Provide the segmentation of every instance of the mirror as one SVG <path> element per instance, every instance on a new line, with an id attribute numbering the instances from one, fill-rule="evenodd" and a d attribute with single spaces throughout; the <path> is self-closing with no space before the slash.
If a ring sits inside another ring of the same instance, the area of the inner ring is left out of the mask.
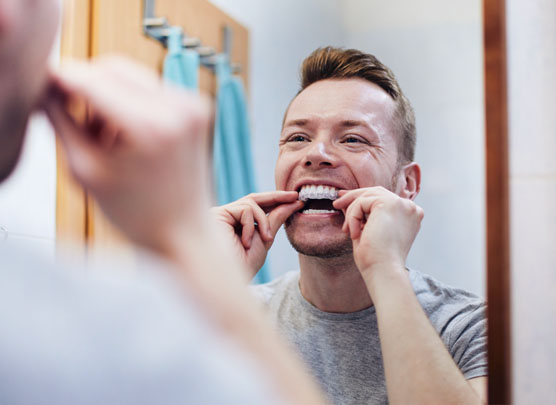
<path id="1" fill-rule="evenodd" d="M 284 110 L 297 91 L 300 62 L 316 47 L 328 45 L 357 48 L 373 54 L 392 69 L 415 110 L 417 125 L 416 160 L 423 168 L 421 192 L 416 201 L 425 211 L 425 219 L 408 259 L 408 265 L 451 285 L 485 296 L 485 249 L 484 132 L 482 4 L 479 0 L 458 0 L 447 3 L 439 0 L 414 1 L 410 0 L 293 1 L 265 3 L 245 0 L 212 0 L 215 4 L 247 27 L 250 33 L 249 97 L 253 152 L 259 191 L 274 189 L 274 169 L 278 148 L 278 139 Z M 296 256 L 282 230 L 269 254 L 270 271 L 273 277 L 298 267 Z"/>

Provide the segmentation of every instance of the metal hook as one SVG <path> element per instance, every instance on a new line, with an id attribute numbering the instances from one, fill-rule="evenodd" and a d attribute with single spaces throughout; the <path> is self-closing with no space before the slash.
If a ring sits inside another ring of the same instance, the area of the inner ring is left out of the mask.
<path id="1" fill-rule="evenodd" d="M 184 37 L 183 40 L 183 44 L 182 44 L 184 48 L 197 48 L 201 46 L 201 42 L 200 39 L 193 37 Z"/>
<path id="2" fill-rule="evenodd" d="M 155 11 L 155 0 L 143 0 L 143 30 L 145 34 L 161 43 L 164 47 L 168 47 L 168 40 L 171 26 L 165 17 L 156 17 L 154 13 Z M 200 55 L 202 65 L 210 69 L 214 69 L 216 62 L 216 51 L 210 47 L 202 46 L 200 39 L 193 37 L 186 37 L 184 34 L 182 45 L 185 48 L 194 48 Z M 233 31 L 231 27 L 227 25 L 225 25 L 222 32 L 223 38 L 223 53 L 227 56 L 227 60 L 231 62 L 231 58 Z M 232 72 L 237 73 L 241 71 L 240 65 L 236 64 L 231 64 Z"/>

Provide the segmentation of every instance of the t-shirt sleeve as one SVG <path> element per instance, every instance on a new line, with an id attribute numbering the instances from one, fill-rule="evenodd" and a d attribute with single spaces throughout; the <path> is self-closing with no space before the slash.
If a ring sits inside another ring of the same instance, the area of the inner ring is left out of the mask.
<path id="1" fill-rule="evenodd" d="M 485 304 L 481 302 L 469 306 L 453 320 L 448 332 L 449 343 L 448 347 L 454 360 L 460 369 L 466 379 L 488 375 L 487 356 L 486 309 Z"/>

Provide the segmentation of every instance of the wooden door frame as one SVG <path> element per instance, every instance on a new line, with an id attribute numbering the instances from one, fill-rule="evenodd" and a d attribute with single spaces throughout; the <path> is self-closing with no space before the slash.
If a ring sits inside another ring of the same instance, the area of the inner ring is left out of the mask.
<path id="1" fill-rule="evenodd" d="M 57 160 L 56 211 L 56 225 L 57 251 L 64 244 L 60 242 L 69 242 L 74 246 L 81 247 L 85 249 L 88 231 L 87 197 L 85 191 L 73 179 L 69 171 L 64 152 L 59 140 L 57 140 L 56 151 Z M 80 59 L 89 59 L 91 54 L 90 40 L 91 18 L 91 0 L 63 0 L 63 7 L 62 26 L 60 55 L 62 60 L 67 58 Z"/>

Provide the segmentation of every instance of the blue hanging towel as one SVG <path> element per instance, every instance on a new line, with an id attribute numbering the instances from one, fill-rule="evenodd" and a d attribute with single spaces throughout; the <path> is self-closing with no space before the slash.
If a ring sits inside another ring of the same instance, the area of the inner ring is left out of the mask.
<path id="1" fill-rule="evenodd" d="M 199 77 L 200 58 L 198 53 L 194 51 L 184 49 L 182 45 L 183 34 L 180 27 L 171 27 L 168 39 L 168 53 L 164 61 L 163 76 L 166 81 L 170 82 L 182 87 L 192 90 L 198 90 Z"/>
<path id="2" fill-rule="evenodd" d="M 217 105 L 217 114 L 214 139 L 214 180 L 219 205 L 227 204 L 255 191 L 255 184 L 246 101 L 241 81 L 232 75 L 230 64 L 225 55 L 218 55 L 216 66 L 216 72 L 218 84 Z M 252 282 L 257 283 L 263 283 L 269 281 L 268 266 L 266 262 Z"/>

